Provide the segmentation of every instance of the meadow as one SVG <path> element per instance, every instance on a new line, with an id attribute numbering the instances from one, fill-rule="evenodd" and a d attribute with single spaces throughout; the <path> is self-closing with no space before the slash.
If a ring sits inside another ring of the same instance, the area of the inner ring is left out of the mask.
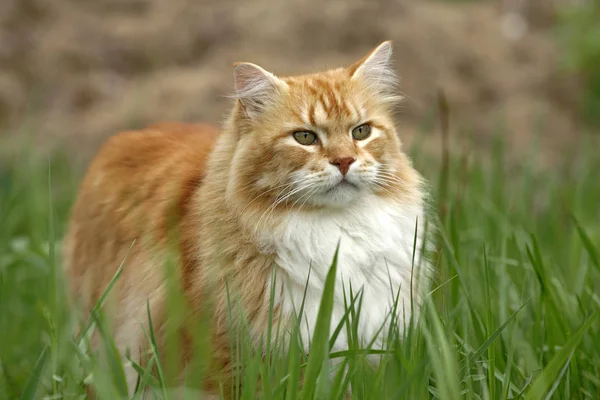
<path id="1" fill-rule="evenodd" d="M 346 328 L 350 338 L 360 313 L 360 293 L 348 293 L 347 316 L 333 333 L 328 331 L 332 298 L 331 281 L 324 293 L 317 328 L 312 338 L 312 350 L 308 357 L 301 353 L 297 333 L 293 331 L 287 348 L 274 344 L 274 357 L 263 359 L 253 352 L 242 329 L 233 337 L 239 345 L 235 357 L 240 372 L 233 379 L 245 384 L 221 395 L 236 398 L 293 399 L 341 399 L 350 387 L 355 399 L 600 399 L 600 168 L 597 137 L 587 136 L 564 152 L 564 161 L 540 168 L 537 146 L 515 153 L 500 140 L 482 147 L 468 146 L 436 155 L 423 150 L 417 141 L 409 150 L 416 165 L 431 184 L 431 221 L 436 222 L 435 281 L 418 321 L 411 321 L 401 334 L 389 331 L 388 350 L 376 352 L 354 341 L 348 352 L 329 353 L 329 336 Z M 60 258 L 60 243 L 82 169 L 61 153 L 44 157 L 26 148 L 4 157 L 0 165 L 0 399 L 85 399 L 86 388 L 93 388 L 103 399 L 126 398 L 123 369 L 99 305 L 90 321 L 81 320 L 80 314 L 69 308 Z M 137 398 L 142 398 L 142 388 L 148 388 L 145 398 L 173 398 L 170 361 L 159 358 L 155 347 L 144 368 L 132 361 L 140 375 Z M 87 336 L 73 337 L 73 327 L 80 324 L 88 334 L 98 329 L 103 344 L 96 352 L 89 349 Z M 192 388 L 204 366 L 201 348 L 192 365 L 189 383 Z M 341 362 L 348 374 L 330 370 L 330 358 Z M 181 312 L 175 292 L 171 313 L 178 316 Z M 367 356 L 382 359 L 376 368 L 367 362 Z M 152 344 L 156 334 L 151 328 L 147 333 Z M 198 393 L 190 389 L 188 398 L 197 398 Z M 110 286 L 105 293 L 110 298 Z"/>

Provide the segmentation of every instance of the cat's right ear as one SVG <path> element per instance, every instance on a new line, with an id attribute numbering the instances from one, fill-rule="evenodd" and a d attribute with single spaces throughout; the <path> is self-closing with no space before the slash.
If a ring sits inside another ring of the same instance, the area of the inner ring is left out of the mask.
<path id="1" fill-rule="evenodd" d="M 281 90 L 288 86 L 287 84 L 273 74 L 254 64 L 245 62 L 235 64 L 234 71 L 234 78 L 236 94 L 235 96 L 242 104 L 248 117 L 252 118 L 259 114 L 270 104 L 271 104 Z"/>

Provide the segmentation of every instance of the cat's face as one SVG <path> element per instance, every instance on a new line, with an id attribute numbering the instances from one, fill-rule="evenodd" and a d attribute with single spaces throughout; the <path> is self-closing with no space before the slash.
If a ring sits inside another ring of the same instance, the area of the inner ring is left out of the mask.
<path id="1" fill-rule="evenodd" d="M 319 206 L 344 206 L 364 198 L 366 194 L 393 195 L 402 184 L 402 154 L 390 111 L 394 99 L 394 77 L 388 64 L 391 50 L 389 43 L 384 43 L 366 58 L 350 67 L 311 75 L 283 78 L 278 78 L 252 64 L 240 64 L 236 69 L 236 79 L 242 114 L 238 122 L 240 134 L 233 169 L 240 187 L 275 204 L 294 207 Z"/>

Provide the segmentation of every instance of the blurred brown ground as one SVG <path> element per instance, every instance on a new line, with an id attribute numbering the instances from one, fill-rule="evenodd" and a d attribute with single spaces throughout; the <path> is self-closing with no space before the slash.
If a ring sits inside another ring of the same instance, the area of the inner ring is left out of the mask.
<path id="1" fill-rule="evenodd" d="M 231 103 L 223 96 L 231 92 L 233 61 L 252 61 L 282 76 L 349 64 L 386 38 L 394 41 L 396 67 L 402 78 L 402 90 L 407 97 L 399 119 L 401 135 L 406 142 L 417 138 L 434 145 L 438 138 L 431 126 L 437 88 L 444 87 L 451 106 L 453 136 L 460 139 L 467 132 L 483 144 L 500 131 L 517 150 L 526 146 L 537 133 L 547 154 L 559 154 L 563 146 L 578 137 L 578 81 L 559 69 L 559 52 L 553 34 L 553 0 L 518 1 L 338 0 L 328 1 L 232 0 L 0 0 L 0 135 L 12 142 L 32 132 L 38 146 L 45 146 L 56 138 L 67 138 L 66 146 L 81 154 L 89 154 L 104 139 L 113 132 L 162 120 L 221 122 Z M 522 37 L 511 39 L 501 24 L 512 10 L 526 21 L 527 30 Z"/>

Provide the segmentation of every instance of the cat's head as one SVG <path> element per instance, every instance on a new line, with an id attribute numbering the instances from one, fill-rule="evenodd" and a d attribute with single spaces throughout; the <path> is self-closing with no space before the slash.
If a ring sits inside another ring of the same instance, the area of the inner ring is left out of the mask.
<path id="1" fill-rule="evenodd" d="M 417 177 L 402 152 L 393 121 L 393 109 L 400 98 L 397 88 L 397 78 L 391 65 L 392 46 L 390 42 L 384 42 L 359 61 L 347 67 L 303 76 L 279 77 L 254 64 L 238 63 L 234 73 L 237 103 L 232 119 L 233 129 L 238 136 L 230 178 L 234 180 L 236 192 L 241 190 L 250 197 L 288 207 L 344 207 L 369 195 L 386 196 L 401 196 Z"/>

